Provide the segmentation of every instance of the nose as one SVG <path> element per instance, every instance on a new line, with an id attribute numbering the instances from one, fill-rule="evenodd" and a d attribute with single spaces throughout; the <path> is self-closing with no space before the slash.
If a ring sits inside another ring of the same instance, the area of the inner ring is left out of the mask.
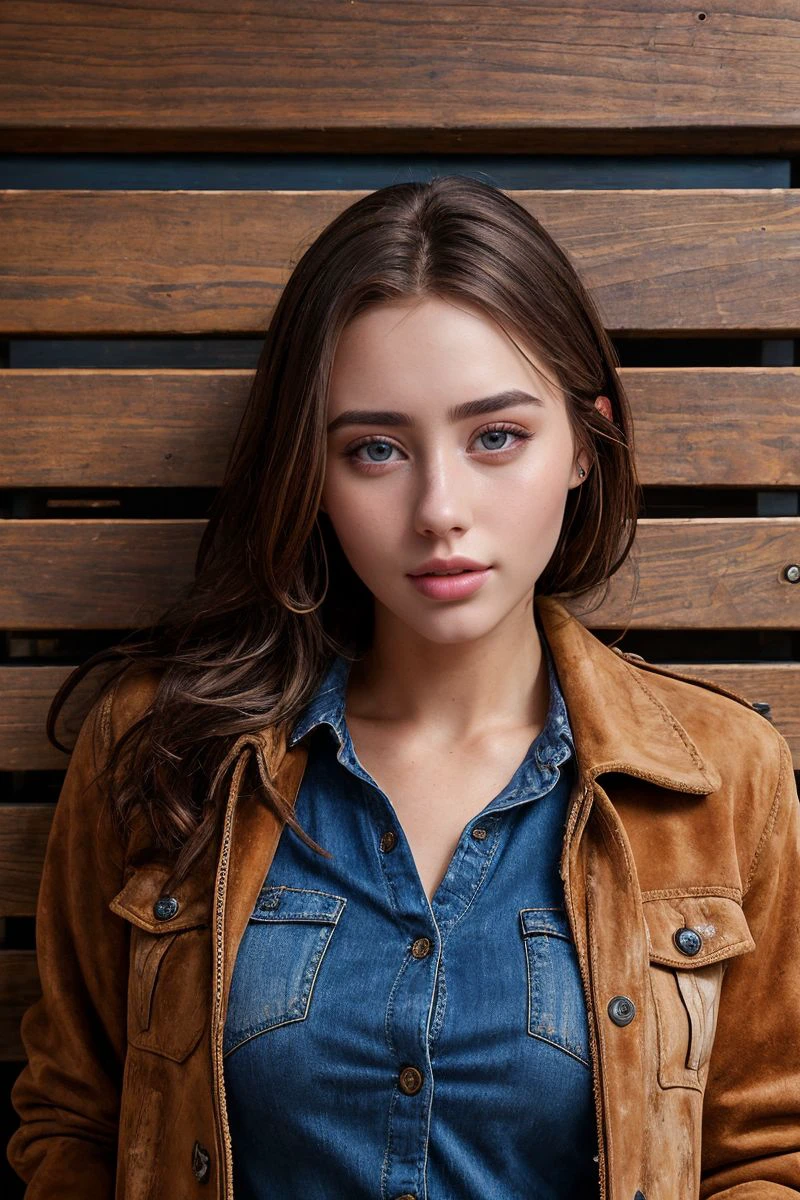
<path id="1" fill-rule="evenodd" d="M 414 504 L 414 528 L 421 536 L 443 538 L 454 530 L 461 531 L 470 527 L 472 506 L 467 479 L 468 469 L 456 459 L 440 450 L 422 470 Z"/>

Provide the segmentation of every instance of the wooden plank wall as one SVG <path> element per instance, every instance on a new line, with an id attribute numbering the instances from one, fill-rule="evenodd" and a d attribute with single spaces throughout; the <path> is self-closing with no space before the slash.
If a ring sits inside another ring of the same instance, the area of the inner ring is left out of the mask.
<path id="1" fill-rule="evenodd" d="M 0 13 L 0 626 L 0 1051 L 9 1086 L 20 1067 L 19 1015 L 37 994 L 33 921 L 42 858 L 66 759 L 44 737 L 44 715 L 55 690 L 73 665 L 157 609 L 189 578 L 208 496 L 219 483 L 271 308 L 303 246 L 342 208 L 383 182 L 449 172 L 480 173 L 530 208 L 569 252 L 594 294 L 620 352 L 637 428 L 637 464 L 647 499 L 634 554 L 588 623 L 604 637 L 629 624 L 622 646 L 691 675 L 712 678 L 769 707 L 800 765 L 800 657 L 798 653 L 800 538 L 800 367 L 795 353 L 800 314 L 800 69 L 800 12 L 776 0 L 728 3 L 721 12 L 676 0 L 621 0 L 613 5 L 460 3 L 207 0 L 187 6 L 145 0 L 123 5 L 7 0 Z M 69 709 L 62 737 L 75 738 Z"/>

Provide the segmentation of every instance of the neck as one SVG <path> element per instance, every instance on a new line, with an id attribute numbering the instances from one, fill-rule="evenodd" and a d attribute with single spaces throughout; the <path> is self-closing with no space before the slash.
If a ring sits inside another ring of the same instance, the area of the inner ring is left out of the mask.
<path id="1" fill-rule="evenodd" d="M 373 643 L 366 655 L 351 667 L 348 685 L 347 714 L 355 719 L 388 722 L 440 744 L 450 744 L 522 727 L 542 729 L 549 705 L 549 679 L 540 636 L 532 611 L 532 596 L 495 628 L 479 639 L 444 643 L 421 637 L 376 602 Z"/>

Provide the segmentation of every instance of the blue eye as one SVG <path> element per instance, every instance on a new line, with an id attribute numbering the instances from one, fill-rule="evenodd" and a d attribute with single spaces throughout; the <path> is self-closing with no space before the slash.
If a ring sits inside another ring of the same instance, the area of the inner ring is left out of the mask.
<path id="1" fill-rule="evenodd" d="M 394 448 L 392 444 L 387 441 L 377 441 L 366 442 L 362 443 L 351 452 L 353 456 L 356 450 L 361 449 L 365 449 L 373 450 L 377 449 L 389 453 Z M 372 462 L 379 463 L 387 461 L 387 457 L 378 457 L 380 458 L 367 460 Z"/>
<path id="2" fill-rule="evenodd" d="M 389 456 L 392 450 L 401 450 L 396 444 L 386 439 L 372 436 L 362 439 L 343 453 L 345 457 L 354 460 L 363 471 L 373 467 L 378 468 L 391 460 Z M 500 434 L 513 437 L 516 441 L 510 446 L 506 444 L 493 447 L 484 446 L 484 452 L 491 458 L 498 458 L 516 450 L 523 442 L 531 438 L 532 434 L 515 426 L 494 424 L 479 431 L 475 436 L 474 440 Z M 366 459 L 357 457 L 359 452 L 366 448 L 377 448 L 384 457 Z"/>
<path id="3" fill-rule="evenodd" d="M 504 429 L 487 430 L 478 436 L 482 438 L 488 438 L 500 436 L 503 437 L 508 437 L 511 431 Z M 508 445 L 504 444 L 487 447 L 487 449 L 492 449 L 499 450 L 506 449 Z"/>

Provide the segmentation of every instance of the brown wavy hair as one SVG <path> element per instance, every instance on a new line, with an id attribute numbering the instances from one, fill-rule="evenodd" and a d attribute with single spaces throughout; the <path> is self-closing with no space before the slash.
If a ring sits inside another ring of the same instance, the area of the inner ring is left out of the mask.
<path id="1" fill-rule="evenodd" d="M 116 741 L 104 766 L 115 829 L 123 839 L 136 812 L 144 816 L 155 848 L 176 859 L 170 885 L 181 882 L 215 836 L 225 807 L 223 759 L 236 736 L 295 718 L 311 697 L 333 653 L 355 659 L 371 644 L 373 597 L 351 568 L 320 505 L 326 464 L 326 413 L 330 374 L 340 336 L 350 320 L 373 306 L 402 299 L 436 296 L 470 302 L 538 355 L 563 391 L 575 440 L 592 464 L 583 485 L 569 491 L 559 541 L 535 588 L 538 593 L 573 599 L 601 588 L 625 561 L 634 539 L 641 492 L 634 468 L 632 416 L 617 371 L 619 362 L 594 303 L 566 254 L 530 212 L 502 190 L 473 178 L 450 174 L 427 182 L 399 183 L 370 192 L 342 211 L 307 248 L 290 274 L 269 324 L 242 419 L 198 549 L 194 580 L 151 626 L 141 627 L 74 669 L 56 693 L 47 716 L 47 736 L 57 748 L 66 749 L 54 736 L 56 717 L 71 690 L 95 666 L 112 667 L 91 702 L 98 703 L 123 672 L 159 671 L 153 703 Z M 327 855 L 302 829 L 276 788 L 253 773 L 247 784 L 313 849 Z M 611 400 L 611 422 L 594 405 L 599 393 Z"/>

